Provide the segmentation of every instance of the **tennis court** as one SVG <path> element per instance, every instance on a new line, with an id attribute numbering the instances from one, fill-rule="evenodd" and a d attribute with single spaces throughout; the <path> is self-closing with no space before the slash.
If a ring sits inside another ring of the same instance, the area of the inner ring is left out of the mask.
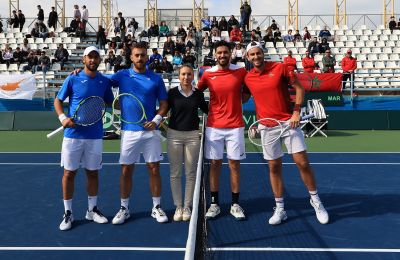
<path id="1" fill-rule="evenodd" d="M 319 224 L 309 203 L 309 197 L 290 158 L 285 155 L 284 168 L 288 220 L 283 225 L 271 226 L 266 221 L 271 216 L 274 203 L 268 179 L 267 168 L 258 152 L 250 152 L 242 163 L 241 204 L 246 211 L 247 221 L 238 222 L 228 213 L 230 198 L 228 167 L 224 164 L 221 182 L 220 200 L 222 212 L 219 218 L 208 222 L 208 234 L 209 256 L 214 259 L 396 259 L 400 257 L 399 240 L 400 192 L 398 188 L 400 167 L 400 153 L 394 152 L 399 148 L 398 131 L 343 131 L 331 132 L 329 138 L 318 137 L 307 139 L 310 150 L 310 159 L 316 173 L 319 193 L 330 215 L 330 223 L 326 225 Z M 60 181 L 63 172 L 59 166 L 59 148 L 61 138 L 57 138 L 51 142 L 45 141 L 45 132 L 1 132 L 0 177 L 0 211 L 2 215 L 0 226 L 0 259 L 62 259 L 66 258 L 83 259 L 183 259 L 188 235 L 189 222 L 159 224 L 150 216 L 151 202 L 146 165 L 139 165 L 135 171 L 133 192 L 131 198 L 132 216 L 126 224 L 119 226 L 109 224 L 101 225 L 89 222 L 84 219 L 87 202 L 84 174 L 78 174 L 75 187 L 74 204 L 75 223 L 73 229 L 63 233 L 57 228 L 63 212 Z M 110 220 L 117 211 L 119 206 L 119 188 L 118 141 L 105 141 L 106 152 L 100 180 L 99 207 Z M 174 209 L 169 187 L 168 162 L 166 157 L 161 167 L 163 185 L 162 205 L 171 219 Z"/>

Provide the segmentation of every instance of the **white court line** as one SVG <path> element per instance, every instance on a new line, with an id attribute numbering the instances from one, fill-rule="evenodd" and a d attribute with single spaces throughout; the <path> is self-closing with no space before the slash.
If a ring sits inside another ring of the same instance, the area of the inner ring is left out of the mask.
<path id="1" fill-rule="evenodd" d="M 340 151 L 334 152 L 311 152 L 307 151 L 308 154 L 399 154 L 400 152 L 395 152 L 397 151 L 391 152 L 353 152 L 349 151 L 341 152 Z M 61 152 L 15 152 L 8 152 L 0 151 L 0 154 L 60 154 Z M 103 152 L 103 154 L 118 154 L 121 152 Z M 246 152 L 246 154 L 261 154 L 261 150 L 260 152 Z M 162 152 L 165 154 L 167 154 L 167 152 Z M 223 153 L 226 154 L 226 152 Z M 286 154 L 288 153 L 283 153 Z"/>
<path id="2" fill-rule="evenodd" d="M 319 163 L 311 163 L 311 165 L 400 165 L 400 163 L 395 163 L 375 162 L 364 163 L 362 162 L 350 162 L 346 163 L 332 162 L 323 162 Z M 44 163 L 38 162 L 40 163 L 24 162 L 2 162 L 4 163 L 0 163 L 0 165 L 20 165 L 24 166 L 41 165 L 60 165 L 60 163 L 50 163 L 42 162 Z M 253 163 L 246 163 L 242 162 L 239 164 L 244 165 L 265 165 L 267 164 L 263 162 Z M 117 165 L 121 165 L 118 163 L 104 163 L 102 165 L 110 166 Z M 295 163 L 283 163 L 283 165 L 295 165 Z M 146 165 L 146 163 L 136 163 L 136 165 Z M 169 165 L 169 163 L 159 163 L 162 165 Z M 223 165 L 228 165 L 228 163 L 223 163 Z"/>
<path id="3" fill-rule="evenodd" d="M 295 252 L 340 252 L 369 253 L 373 252 L 378 253 L 400 253 L 400 249 L 388 249 L 366 248 L 287 248 L 259 247 L 261 248 L 253 247 L 248 248 L 244 247 L 226 247 L 224 248 L 209 248 L 210 251 L 223 251 L 264 252 L 278 251 Z M 184 252 L 186 248 L 178 248 L 156 247 L 0 247 L 0 251 L 151 251 L 156 252 L 154 251 L 180 252 Z"/>
<path id="4" fill-rule="evenodd" d="M 159 251 L 180 252 L 184 252 L 186 248 L 175 248 L 155 247 L 0 247 L 0 251 L 154 251 Z"/>
<path id="5" fill-rule="evenodd" d="M 264 248 L 257 248 L 253 247 L 251 248 L 227 247 L 225 248 L 211 248 L 208 250 L 213 251 L 267 251 L 278 251 L 301 252 L 362 252 L 369 253 L 373 252 L 382 253 L 400 253 L 400 249 L 385 249 L 363 248 L 274 248 L 270 247 Z"/>

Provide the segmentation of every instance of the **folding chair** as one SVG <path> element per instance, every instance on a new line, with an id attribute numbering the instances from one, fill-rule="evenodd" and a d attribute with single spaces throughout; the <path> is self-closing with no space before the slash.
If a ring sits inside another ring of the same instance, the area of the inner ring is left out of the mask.
<path id="1" fill-rule="evenodd" d="M 326 133 L 325 133 L 328 122 L 327 116 L 325 112 L 325 110 L 320 99 L 313 99 L 307 101 L 307 106 L 308 114 L 314 114 L 314 118 L 307 120 L 306 125 L 310 126 L 311 129 L 309 131 L 306 135 L 306 137 L 312 137 L 318 133 L 325 137 L 328 137 Z"/>

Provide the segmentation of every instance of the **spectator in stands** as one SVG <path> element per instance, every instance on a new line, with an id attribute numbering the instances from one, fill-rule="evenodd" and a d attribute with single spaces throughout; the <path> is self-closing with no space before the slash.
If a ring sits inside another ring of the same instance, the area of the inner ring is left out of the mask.
<path id="1" fill-rule="evenodd" d="M 85 27 L 86 30 L 86 25 L 88 22 L 89 16 L 89 12 L 85 5 L 83 5 L 82 8 L 82 15 L 81 19 Z"/>
<path id="2" fill-rule="evenodd" d="M 392 30 L 397 29 L 397 25 L 395 19 L 394 15 L 393 17 L 392 15 L 390 18 L 389 25 L 388 23 L 389 28 L 391 31 L 392 34 L 393 32 L 394 31 Z"/>
<path id="3" fill-rule="evenodd" d="M 219 24 L 216 18 L 216 16 L 213 16 L 212 20 L 211 21 L 211 29 L 216 28 L 218 29 L 218 26 Z"/>
<path id="4" fill-rule="evenodd" d="M 44 41 L 48 36 L 49 38 L 49 31 L 46 25 L 42 22 L 40 23 L 39 24 L 39 36 L 41 39 L 42 37 Z"/>
<path id="5" fill-rule="evenodd" d="M 342 71 L 343 69 L 342 87 L 343 91 L 345 89 L 347 82 L 348 79 L 352 80 L 352 75 L 354 81 L 354 73 L 357 68 L 357 60 L 356 58 L 352 56 L 352 50 L 350 49 L 348 49 L 346 53 L 346 56 L 342 59 L 341 63 Z"/>
<path id="6" fill-rule="evenodd" d="M 297 67 L 297 61 L 293 56 L 293 54 L 291 50 L 288 51 L 288 56 L 284 58 L 284 60 L 283 62 L 286 66 L 289 72 L 294 72 L 298 70 Z"/>
<path id="7" fill-rule="evenodd" d="M 399 20 L 397 24 L 397 28 L 400 28 L 400 17 Z M 0 22 L 1 24 L 1 20 Z M 0 29 L 1 31 L 1 27 Z"/>
<path id="8" fill-rule="evenodd" d="M 282 39 L 282 35 L 280 30 L 278 26 L 277 28 L 274 32 L 274 40 L 275 44 L 276 42 L 280 42 L 284 39 Z"/>
<path id="9" fill-rule="evenodd" d="M 116 39 L 114 36 L 109 44 L 109 49 L 114 50 L 114 52 L 117 48 L 117 44 Z"/>
<path id="10" fill-rule="evenodd" d="M 205 34 L 203 38 L 203 47 L 211 48 L 212 44 L 212 40 L 210 34 L 209 36 L 208 32 L 205 32 Z"/>
<path id="11" fill-rule="evenodd" d="M 192 33 L 196 33 L 197 31 L 196 27 L 193 25 L 193 22 L 189 22 L 189 26 L 187 28 L 188 33 L 190 30 Z"/>
<path id="12" fill-rule="evenodd" d="M 165 73 L 172 73 L 173 71 L 173 67 L 171 63 L 167 60 L 167 57 L 163 57 L 162 64 L 162 68 Z"/>
<path id="13" fill-rule="evenodd" d="M 250 5 L 249 5 L 247 1 L 244 1 L 244 3 L 240 8 L 241 20 L 243 31 L 249 31 L 250 29 L 249 22 L 252 10 Z"/>
<path id="14" fill-rule="evenodd" d="M 245 48 L 239 43 L 238 42 L 232 52 L 231 57 L 231 63 L 233 64 L 237 64 L 237 62 L 244 62 L 244 60 L 246 52 Z"/>
<path id="15" fill-rule="evenodd" d="M 185 46 L 188 48 L 192 49 L 192 48 L 197 46 L 197 43 L 195 37 L 194 39 L 194 35 L 193 32 L 189 32 L 187 38 L 185 40 Z"/>
<path id="16" fill-rule="evenodd" d="M 128 32 L 131 32 L 133 36 L 134 36 L 138 28 L 138 22 L 134 19 L 136 18 L 132 18 L 128 25 Z"/>
<path id="17" fill-rule="evenodd" d="M 165 55 L 173 55 L 175 50 L 175 43 L 172 39 L 171 36 L 168 36 L 166 42 L 164 43 L 163 50 L 163 54 L 162 54 L 165 58 Z"/>
<path id="18" fill-rule="evenodd" d="M 169 28 L 166 23 L 165 21 L 161 21 L 161 23 L 159 27 L 159 36 L 161 37 L 170 35 L 169 34 Z"/>
<path id="19" fill-rule="evenodd" d="M 300 34 L 299 30 L 296 30 L 294 36 L 294 40 L 295 42 L 299 42 L 302 41 L 302 36 Z"/>
<path id="20" fill-rule="evenodd" d="M 44 20 L 44 12 L 40 5 L 37 6 L 38 10 L 37 18 L 38 22 L 43 22 Z"/>
<path id="21" fill-rule="evenodd" d="M 68 61 L 69 55 L 68 51 L 64 48 L 63 44 L 61 43 L 56 50 L 54 55 L 54 59 L 52 59 L 52 64 L 56 63 L 54 62 L 60 63 L 61 69 L 62 71 L 64 68 L 64 63 Z"/>
<path id="22" fill-rule="evenodd" d="M 21 33 L 22 31 L 22 30 L 26 20 L 25 17 L 25 16 L 20 9 L 19 11 L 18 9 L 18 14 L 19 26 Z"/>
<path id="23" fill-rule="evenodd" d="M 31 47 L 28 41 L 29 40 L 25 38 L 23 41 L 23 42 L 20 46 L 21 52 L 22 52 L 24 57 L 27 57 L 31 50 Z"/>
<path id="24" fill-rule="evenodd" d="M 319 32 L 319 36 L 322 42 L 323 37 L 324 38 L 328 39 L 327 40 L 331 39 L 331 35 L 332 36 L 329 30 L 328 31 L 328 26 L 324 26 L 324 29 Z"/>
<path id="25" fill-rule="evenodd" d="M 174 69 L 176 69 L 182 65 L 183 64 L 182 59 L 181 53 L 180 52 L 176 50 L 172 60 L 172 64 Z"/>
<path id="26" fill-rule="evenodd" d="M 311 35 L 309 31 L 308 32 L 308 27 L 304 27 L 303 35 L 303 39 L 304 41 L 311 40 Z"/>
<path id="27" fill-rule="evenodd" d="M 319 46 L 319 53 L 321 53 L 321 54 L 326 52 L 326 50 L 330 50 L 329 42 L 328 44 L 327 38 L 322 38 L 321 44 Z"/>
<path id="28" fill-rule="evenodd" d="M 16 63 L 18 67 L 21 66 L 19 65 L 25 61 L 25 60 L 22 53 L 20 49 L 20 47 L 17 47 L 15 51 L 14 53 L 13 51 L 13 62 L 11 63 Z"/>
<path id="29" fill-rule="evenodd" d="M 159 35 L 159 30 L 158 25 L 156 25 L 154 21 L 152 21 L 150 26 L 148 30 L 148 36 L 151 37 L 158 37 Z"/>
<path id="30" fill-rule="evenodd" d="M 43 71 L 43 73 L 45 73 L 49 70 L 50 66 L 50 58 L 47 56 L 45 51 L 43 51 L 42 50 L 41 55 L 38 60 L 38 66 L 36 67 L 36 71 Z"/>
<path id="31" fill-rule="evenodd" d="M 3 33 L 3 24 L 0 18 L 0 33 Z"/>
<path id="32" fill-rule="evenodd" d="M 233 28 L 233 26 L 239 27 L 239 22 L 235 17 L 234 15 L 231 15 L 229 20 L 228 21 L 228 31 L 229 35 L 230 33 Z"/>
<path id="33" fill-rule="evenodd" d="M 158 49 L 157 48 L 153 48 L 152 50 L 153 54 L 149 57 L 148 64 L 148 65 L 154 62 L 155 59 L 162 60 L 162 56 L 158 53 Z"/>
<path id="34" fill-rule="evenodd" d="M 10 16 L 9 22 L 10 26 L 12 26 L 14 28 L 19 28 L 19 20 L 16 10 L 13 10 L 12 13 L 11 18 Z"/>
<path id="35" fill-rule="evenodd" d="M 194 68 L 196 67 L 195 64 L 196 59 L 194 55 L 192 55 L 190 49 L 186 50 L 185 54 L 182 59 L 182 64 L 190 64 L 191 67 Z"/>
<path id="36" fill-rule="evenodd" d="M 31 32 L 30 33 L 30 37 L 36 38 L 39 37 L 39 23 L 36 22 L 32 28 Z"/>
<path id="37" fill-rule="evenodd" d="M 105 49 L 105 45 L 107 41 L 106 37 L 105 30 L 101 25 L 99 25 L 97 34 L 96 35 L 96 45 L 98 45 L 100 50 L 103 49 Z"/>
<path id="38" fill-rule="evenodd" d="M 255 29 L 254 28 L 251 32 L 250 37 L 250 41 L 255 42 L 260 42 L 260 38 L 261 39 L 259 35 L 257 34 Z"/>
<path id="39" fill-rule="evenodd" d="M 81 18 L 77 18 L 78 26 L 75 33 L 75 37 L 78 37 L 82 38 L 86 36 L 86 32 L 85 25 L 80 19 Z"/>
<path id="40" fill-rule="evenodd" d="M 201 21 L 203 24 L 204 25 L 202 29 L 204 31 L 211 31 L 211 22 L 210 17 L 206 18 L 202 18 Z"/>
<path id="41" fill-rule="evenodd" d="M 187 33 L 183 25 L 184 24 L 181 24 L 177 31 L 176 35 L 179 37 L 181 37 L 185 39 L 187 35 Z"/>
<path id="42" fill-rule="evenodd" d="M 283 41 L 286 42 L 293 42 L 294 40 L 294 36 L 292 34 L 292 29 L 289 29 L 287 35 L 284 35 L 283 37 Z"/>
<path id="43" fill-rule="evenodd" d="M 79 6 L 78 5 L 74 5 L 73 16 L 74 18 L 78 18 L 80 19 L 82 18 L 81 13 L 79 9 Z"/>
<path id="44" fill-rule="evenodd" d="M 34 75 L 36 67 L 38 64 L 38 59 L 34 51 L 30 51 L 28 55 L 26 60 L 27 64 L 28 65 L 23 66 L 23 72 L 30 70 Z"/>
<path id="45" fill-rule="evenodd" d="M 234 25 L 230 33 L 230 41 L 233 42 L 242 42 L 242 33 L 239 29 L 239 28 Z"/>
<path id="46" fill-rule="evenodd" d="M 13 52 L 11 47 L 7 47 L 3 53 L 2 58 L 3 56 L 3 64 L 4 62 L 7 66 L 7 69 L 12 62 L 13 64 Z"/>
<path id="47" fill-rule="evenodd" d="M 304 72 L 309 73 L 313 73 L 316 66 L 316 65 L 315 61 L 313 57 L 311 57 L 310 52 L 309 50 L 306 50 L 305 55 L 306 55 L 302 60 L 302 65 L 304 69 Z"/>
<path id="48" fill-rule="evenodd" d="M 65 28 L 64 30 L 65 32 L 74 33 L 76 32 L 79 25 L 79 18 L 75 18 L 74 20 L 73 18 L 70 24 L 70 27 Z"/>
<path id="49" fill-rule="evenodd" d="M 161 63 L 159 59 L 154 59 L 152 63 L 149 65 L 149 69 L 155 72 L 156 73 L 163 73 L 163 68 Z"/>
<path id="50" fill-rule="evenodd" d="M 323 68 L 323 72 L 326 73 L 334 73 L 334 66 L 336 65 L 336 61 L 334 57 L 332 55 L 331 57 L 331 52 L 330 50 L 326 50 L 325 55 L 322 59 Z"/>
<path id="51" fill-rule="evenodd" d="M 182 38 L 178 37 L 175 45 L 175 51 L 177 50 L 180 52 L 178 53 L 182 53 L 186 50 L 186 46 L 185 43 L 184 43 Z"/>
<path id="52" fill-rule="evenodd" d="M 220 21 L 219 22 L 218 27 L 219 31 L 228 31 L 228 22 L 227 22 L 225 17 L 223 16 L 222 16 Z"/>
<path id="53" fill-rule="evenodd" d="M 125 38 L 126 30 L 126 26 L 125 19 L 122 14 L 122 12 L 118 12 L 118 19 L 120 31 L 120 37 L 122 42 L 124 42 Z"/>
<path id="54" fill-rule="evenodd" d="M 314 36 L 313 41 L 310 42 L 308 48 L 309 53 L 310 51 L 310 56 L 313 57 L 317 53 L 318 55 L 320 48 L 320 42 L 319 44 L 318 39 L 319 38 L 315 37 Z"/>
<path id="55" fill-rule="evenodd" d="M 119 51 L 119 55 L 116 58 L 114 62 L 114 73 L 122 69 L 125 69 L 127 67 L 126 64 L 127 61 L 124 49 L 120 49 Z"/>
<path id="56" fill-rule="evenodd" d="M 113 50 L 110 50 L 108 53 L 108 54 L 104 61 L 105 62 L 107 71 L 111 71 L 113 69 L 115 61 L 116 61 L 116 57 Z"/>
<path id="57" fill-rule="evenodd" d="M 272 20 L 272 22 L 270 26 L 272 30 L 272 31 L 276 31 L 278 29 L 278 25 L 277 25 L 275 20 Z"/>
<path id="58" fill-rule="evenodd" d="M 269 27 L 266 29 L 266 33 L 263 38 L 264 43 L 269 42 L 273 42 L 273 43 L 275 47 L 275 44 L 273 32 L 271 27 Z M 265 48 L 265 43 L 263 47 Z"/>
<path id="59" fill-rule="evenodd" d="M 259 37 L 259 39 L 262 39 L 262 33 L 260 27 L 256 27 L 255 32 Z"/>
<path id="60" fill-rule="evenodd" d="M 53 27 L 54 29 L 55 30 L 56 30 L 58 21 L 58 15 L 55 9 L 55 7 L 51 7 L 51 11 L 52 10 L 49 14 L 48 23 L 49 28 Z"/>
<path id="61" fill-rule="evenodd" d="M 220 37 L 221 36 L 220 29 L 219 31 L 218 27 L 213 27 L 210 32 L 212 36 L 216 37 Z"/>

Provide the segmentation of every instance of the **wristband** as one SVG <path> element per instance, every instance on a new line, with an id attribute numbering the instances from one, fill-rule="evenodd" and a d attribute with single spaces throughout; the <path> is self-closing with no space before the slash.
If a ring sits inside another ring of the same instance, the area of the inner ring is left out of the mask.
<path id="1" fill-rule="evenodd" d="M 58 118 L 61 123 L 66 119 L 67 119 L 67 116 L 63 113 L 59 115 Z"/>
<path id="2" fill-rule="evenodd" d="M 161 115 L 157 114 L 152 120 L 152 122 L 156 123 L 157 126 L 160 124 L 163 119 L 163 117 Z"/>
<path id="3" fill-rule="evenodd" d="M 295 104 L 293 110 L 293 112 L 300 112 L 301 108 L 301 104 Z"/>

